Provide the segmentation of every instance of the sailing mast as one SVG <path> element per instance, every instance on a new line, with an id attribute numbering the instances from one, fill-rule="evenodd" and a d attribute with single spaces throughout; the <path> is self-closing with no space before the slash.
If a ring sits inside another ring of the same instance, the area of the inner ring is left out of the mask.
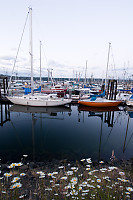
<path id="1" fill-rule="evenodd" d="M 110 51 L 111 43 L 109 43 L 109 45 L 108 55 L 107 64 L 106 74 L 105 83 L 105 90 L 106 92 L 107 82 L 107 75 L 108 71 L 109 59 Z"/>
<path id="2" fill-rule="evenodd" d="M 40 87 L 41 85 L 41 40 L 40 42 Z"/>
<path id="3" fill-rule="evenodd" d="M 29 8 L 30 16 L 30 55 L 31 69 L 31 94 L 33 94 L 34 83 L 33 80 L 33 52 L 32 39 L 32 8 Z"/>
<path id="4" fill-rule="evenodd" d="M 85 76 L 85 83 L 87 83 L 86 77 L 87 67 L 87 61 L 86 59 L 86 63 Z"/>

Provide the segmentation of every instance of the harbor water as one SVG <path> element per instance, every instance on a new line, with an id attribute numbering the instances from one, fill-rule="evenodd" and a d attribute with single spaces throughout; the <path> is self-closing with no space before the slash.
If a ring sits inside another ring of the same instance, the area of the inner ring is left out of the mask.
<path id="1" fill-rule="evenodd" d="M 94 160 L 100 160 L 109 161 L 112 155 L 113 151 L 116 160 L 129 160 L 133 159 L 133 131 L 132 127 L 133 121 L 133 111 L 122 107 L 118 109 L 114 108 L 110 110 L 94 109 L 77 105 L 73 105 L 60 107 L 51 107 L 41 108 L 11 105 L 3 105 L 1 107 L 0 139 L 0 157 L 3 162 L 12 161 L 14 162 L 20 160 L 21 157 L 26 154 L 30 161 L 44 162 L 45 161 L 62 160 L 66 159 L 72 161 L 74 161 L 90 157 Z"/>

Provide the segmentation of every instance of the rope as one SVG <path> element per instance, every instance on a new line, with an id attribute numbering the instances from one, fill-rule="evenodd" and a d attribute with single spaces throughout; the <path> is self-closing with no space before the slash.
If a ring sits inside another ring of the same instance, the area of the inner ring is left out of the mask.
<path id="1" fill-rule="evenodd" d="M 26 19 L 22 33 L 20 41 L 17 52 L 14 62 L 14 63 L 11 75 L 8 88 L 8 90 L 11 84 L 11 80 L 13 75 L 13 73 L 16 63 L 18 56 L 18 55 L 20 48 L 23 37 L 25 29 L 27 22 L 30 11 L 30 7 L 29 10 L 27 14 Z"/>

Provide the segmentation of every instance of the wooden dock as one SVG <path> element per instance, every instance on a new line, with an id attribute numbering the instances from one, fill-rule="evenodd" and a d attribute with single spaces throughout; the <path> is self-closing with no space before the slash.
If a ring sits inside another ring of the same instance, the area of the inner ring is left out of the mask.
<path id="1" fill-rule="evenodd" d="M 6 76 L 0 76 L 0 103 L 10 103 L 10 101 L 6 98 L 8 86 L 8 77 Z"/>

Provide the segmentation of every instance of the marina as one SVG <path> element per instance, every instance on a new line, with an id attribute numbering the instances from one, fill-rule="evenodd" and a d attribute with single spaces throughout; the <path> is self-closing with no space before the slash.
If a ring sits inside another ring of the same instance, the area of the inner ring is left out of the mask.
<path id="1" fill-rule="evenodd" d="M 0 77 L 0 199 L 5 200 L 17 200 L 21 199 L 30 200 L 79 200 L 84 199 L 88 200 L 92 199 L 99 200 L 128 200 L 133 199 L 133 85 L 133 58 L 132 54 L 133 50 L 132 39 L 133 32 L 132 25 L 133 14 L 132 9 L 133 5 L 132 1 L 92 1 L 63 1 L 59 0 L 53 1 L 39 1 L 31 0 L 10 2 L 1 1 L 1 43 L 0 61 L 1 66 Z"/>

